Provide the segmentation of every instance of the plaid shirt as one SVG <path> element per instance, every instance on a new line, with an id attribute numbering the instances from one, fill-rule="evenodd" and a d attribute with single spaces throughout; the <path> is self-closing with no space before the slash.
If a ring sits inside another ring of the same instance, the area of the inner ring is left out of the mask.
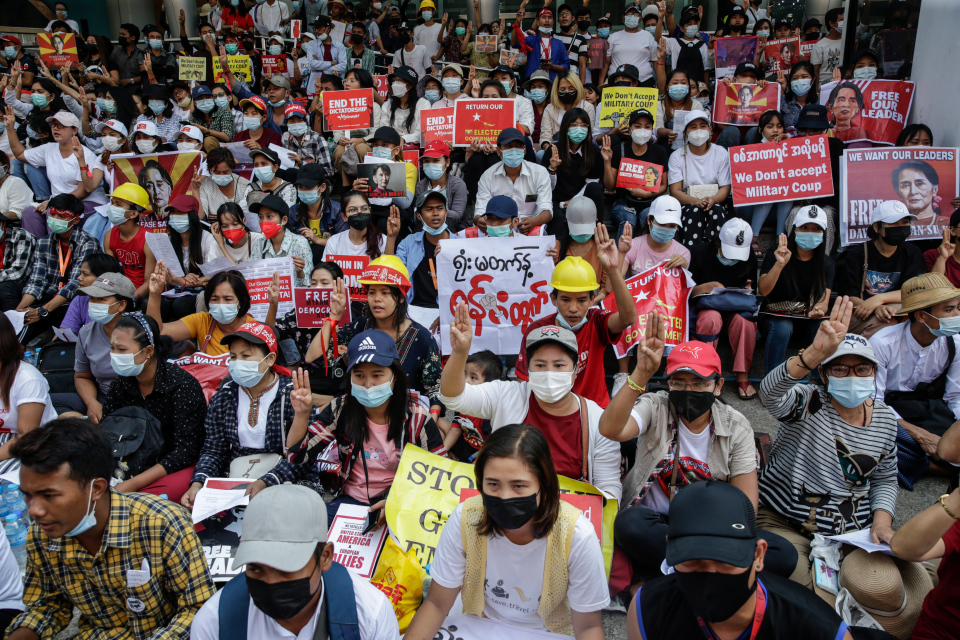
<path id="1" fill-rule="evenodd" d="M 8 633 L 17 628 L 26 628 L 45 638 L 53 637 L 70 623 L 74 606 L 80 610 L 79 637 L 86 640 L 111 638 L 164 640 L 187 639 L 195 613 L 215 592 L 202 548 L 187 511 L 177 504 L 149 494 L 125 493 L 110 490 L 111 509 L 100 550 L 93 556 L 72 537 L 47 538 L 36 523 L 31 526 L 27 541 L 28 561 L 24 583 L 23 603 L 28 607 L 8 628 Z M 137 587 L 127 586 L 127 570 L 140 570 L 144 559 L 149 565 L 149 582 Z"/>
<path id="2" fill-rule="evenodd" d="M 3 260 L 0 266 L 0 282 L 15 282 L 22 283 L 27 280 L 28 273 L 27 269 L 33 264 L 34 256 L 38 243 L 36 237 L 22 229 L 8 224 L 6 227 L 5 236 L 3 241 L 5 245 Z"/>
<path id="3" fill-rule="evenodd" d="M 205 119 L 201 120 L 192 115 L 189 120 L 193 124 L 203 125 L 211 130 L 227 134 L 232 141 L 234 134 L 234 120 L 230 108 L 215 108 Z"/>
<path id="4" fill-rule="evenodd" d="M 59 263 L 59 236 L 51 233 L 38 241 L 35 261 L 36 265 L 23 291 L 24 295 L 32 295 L 38 302 L 58 294 L 70 301 L 75 295 L 79 286 L 78 279 L 82 263 L 92 254 L 101 252 L 100 244 L 93 236 L 83 231 L 78 224 L 74 229 L 68 244 L 72 252 L 71 262 L 66 274 L 61 279 Z M 60 287 L 63 280 L 66 284 Z"/>
<path id="5" fill-rule="evenodd" d="M 334 167 L 326 140 L 318 133 L 309 129 L 303 137 L 302 143 L 298 143 L 295 137 L 288 132 L 282 133 L 282 147 L 300 156 L 302 164 L 311 163 L 321 164 L 328 179 L 334 175 Z"/>

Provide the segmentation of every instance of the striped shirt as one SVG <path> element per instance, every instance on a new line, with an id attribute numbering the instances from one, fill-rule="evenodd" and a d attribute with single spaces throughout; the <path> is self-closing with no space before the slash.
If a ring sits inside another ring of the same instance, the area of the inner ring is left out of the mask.
<path id="1" fill-rule="evenodd" d="M 760 501 L 809 533 L 838 534 L 850 530 L 869 528 L 874 512 L 880 510 L 893 514 L 897 496 L 896 419 L 891 410 L 880 401 L 875 402 L 871 424 L 867 427 L 851 426 L 840 417 L 823 388 L 818 385 L 804 384 L 788 375 L 785 362 L 768 374 L 762 381 L 760 395 L 771 414 L 781 422 L 768 465 L 762 470 L 759 483 Z"/>

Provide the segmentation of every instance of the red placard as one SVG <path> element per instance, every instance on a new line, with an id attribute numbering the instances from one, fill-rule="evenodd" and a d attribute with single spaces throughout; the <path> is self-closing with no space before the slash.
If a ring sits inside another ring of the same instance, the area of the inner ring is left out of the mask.
<path id="1" fill-rule="evenodd" d="M 603 498 L 598 495 L 588 495 L 569 493 L 561 493 L 560 497 L 563 501 L 568 503 L 582 511 L 584 515 L 593 527 L 598 539 L 601 539 L 602 523 Z M 469 498 L 480 495 L 479 490 L 472 488 L 462 488 L 460 495 L 460 502 L 463 503 Z"/>
<path id="2" fill-rule="evenodd" d="M 662 182 L 663 170 L 662 166 L 633 159 L 623 158 L 620 163 L 617 176 L 616 187 L 631 188 L 638 188 L 653 192 L 659 192 Z"/>
<path id="3" fill-rule="evenodd" d="M 319 288 L 294 288 L 294 301 L 298 328 L 322 328 L 324 321 L 330 317 L 330 297 L 333 289 Z M 348 291 L 344 314 L 340 321 L 343 325 L 350 322 L 350 303 Z"/>
<path id="4" fill-rule="evenodd" d="M 800 58 L 803 60 L 809 61 L 817 41 L 815 39 L 810 41 L 801 41 L 800 46 Z"/>
<path id="5" fill-rule="evenodd" d="M 882 144 L 894 145 L 908 118 L 914 93 L 914 83 L 909 81 L 887 80 L 846 80 L 839 83 L 833 82 L 825 84 L 821 89 L 821 103 L 826 103 L 834 137 L 846 142 L 868 140 Z"/>
<path id="6" fill-rule="evenodd" d="M 409 150 L 403 150 L 403 157 L 405 162 L 413 164 L 415 166 L 419 166 L 420 152 L 416 149 Z"/>
<path id="7" fill-rule="evenodd" d="M 741 84 L 717 82 L 716 87 L 716 97 L 714 105 L 714 123 L 749 127 L 758 125 L 760 117 L 765 111 L 779 108 L 780 92 L 780 85 L 775 82 L 769 82 L 762 88 L 755 84 Z"/>
<path id="8" fill-rule="evenodd" d="M 516 101 L 507 99 L 464 99 L 455 101 L 454 136 L 454 146 L 467 147 L 474 141 L 480 144 L 496 144 L 497 136 L 506 128 L 514 127 L 516 120 L 515 111 Z"/>
<path id="9" fill-rule="evenodd" d="M 771 64 L 768 71 L 775 73 L 782 70 L 786 74 L 793 65 L 800 61 L 801 45 L 799 37 L 791 37 L 767 41 L 764 51 L 765 57 Z M 779 108 L 774 106 L 769 108 L 774 109 Z"/>
<path id="10" fill-rule="evenodd" d="M 75 67 L 79 62 L 75 34 L 51 33 L 42 32 L 37 34 L 36 41 L 39 48 L 41 60 L 49 69 L 59 69 L 71 62 Z"/>
<path id="11" fill-rule="evenodd" d="M 291 37 L 298 41 L 301 36 L 301 20 L 291 20 Z"/>
<path id="12" fill-rule="evenodd" d="M 734 147 L 729 150 L 734 204 L 738 206 L 760 204 L 830 196 L 834 195 L 828 140 L 824 135 L 788 139 L 782 143 L 764 143 Z"/>
<path id="13" fill-rule="evenodd" d="M 347 131 L 357 129 L 368 129 L 373 127 L 373 89 L 362 89 L 325 92 L 321 94 L 322 108 L 326 126 L 325 131 Z"/>
<path id="14" fill-rule="evenodd" d="M 344 273 L 344 278 L 345 282 L 349 288 L 349 296 L 354 299 L 366 299 L 366 294 L 364 286 L 359 284 L 358 280 L 369 263 L 371 259 L 367 256 L 329 255 L 324 258 L 339 265 Z"/>
<path id="15" fill-rule="evenodd" d="M 390 91 L 388 79 L 387 75 L 374 75 L 374 86 L 379 95 L 385 100 L 388 96 Z"/>
<path id="16" fill-rule="evenodd" d="M 261 58 L 263 74 L 283 74 L 287 72 L 287 55 L 263 55 Z"/>
<path id="17" fill-rule="evenodd" d="M 421 144 L 425 146 L 434 140 L 439 140 L 452 145 L 454 142 L 454 107 L 446 107 L 433 109 L 421 112 Z"/>
<path id="18" fill-rule="evenodd" d="M 211 356 L 202 352 L 196 352 L 190 355 L 182 357 L 174 361 L 176 365 L 197 379 L 208 403 L 219 387 L 220 382 L 229 374 L 228 366 L 231 355 L 227 353 L 216 356 Z"/>

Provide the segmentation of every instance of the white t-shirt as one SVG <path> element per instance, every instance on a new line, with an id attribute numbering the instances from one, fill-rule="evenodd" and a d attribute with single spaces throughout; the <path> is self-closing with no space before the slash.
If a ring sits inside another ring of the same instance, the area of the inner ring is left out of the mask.
<path id="1" fill-rule="evenodd" d="M 61 155 L 59 143 L 51 142 L 29 149 L 25 149 L 23 154 L 27 163 L 35 167 L 46 167 L 46 173 L 51 186 L 51 194 L 72 193 L 80 183 L 80 169 L 76 156 L 71 153 L 65 159 Z M 97 188 L 84 199 L 85 202 L 91 202 L 97 205 L 105 204 L 109 201 L 101 188 Z M 99 162 L 98 156 L 88 148 L 83 147 L 86 164 L 90 169 Z"/>
<path id="2" fill-rule="evenodd" d="M 543 576 L 548 538 L 537 539 L 525 545 L 516 545 L 505 537 L 492 535 L 488 539 L 484 594 L 485 602 L 483 612 L 486 617 L 524 628 L 545 629 L 543 621 L 537 611 L 543 586 Z M 582 513 L 576 523 L 568 563 L 569 581 L 567 595 L 571 610 L 583 613 L 598 611 L 610 604 L 603 558 L 599 541 L 594 530 Z M 466 567 L 466 557 L 462 542 L 460 526 L 463 506 L 462 503 L 451 515 L 443 529 L 431 569 L 431 576 L 434 582 L 446 588 L 462 588 Z"/>
<path id="3" fill-rule="evenodd" d="M 686 180 L 686 185 L 700 185 L 717 184 L 722 187 L 731 184 L 731 176 L 728 150 L 717 144 L 710 144 L 707 153 L 701 156 L 691 153 L 688 148 L 678 150 L 671 155 L 669 161 L 669 182 L 672 184 Z"/>
<path id="4" fill-rule="evenodd" d="M 5 213 L 12 213 L 21 219 L 23 210 L 28 207 L 32 206 L 34 194 L 28 185 L 20 178 L 9 174 L 4 181 L 0 184 L 0 212 Z"/>
<path id="5" fill-rule="evenodd" d="M 842 63 L 843 55 L 842 50 L 843 40 L 839 38 L 834 40 L 823 38 L 815 43 L 811 55 L 810 61 L 814 66 L 821 65 L 819 78 L 821 85 L 832 81 L 833 73 L 834 69 L 839 67 Z"/>
<path id="6" fill-rule="evenodd" d="M 72 19 L 68 19 L 64 21 L 76 34 L 81 33 L 81 29 L 76 21 Z M 47 32 L 51 32 L 53 23 L 60 19 L 50 20 L 44 30 Z"/>
<path id="7" fill-rule="evenodd" d="M 252 259 L 252 249 L 254 245 L 258 243 L 259 239 L 263 237 L 262 233 L 250 231 L 248 231 L 248 241 L 239 247 L 232 247 L 228 242 L 224 242 L 227 256 L 238 264 L 245 262 Z"/>
<path id="8" fill-rule="evenodd" d="M 394 53 L 395 64 L 409 66 L 418 74 L 418 78 L 423 78 L 432 68 L 432 62 L 431 58 L 433 54 L 430 53 L 428 48 L 422 45 L 416 43 L 412 51 L 407 51 L 404 47 Z"/>
<path id="9" fill-rule="evenodd" d="M 400 636 L 398 622 L 390 602 L 382 592 L 367 581 L 351 574 L 355 596 L 360 638 L 364 640 L 398 640 Z M 259 640 L 313 640 L 319 611 L 319 605 L 312 617 L 297 636 L 282 627 L 275 621 L 259 610 L 251 598 L 247 615 L 247 637 Z M 190 629 L 190 640 L 219 640 L 219 600 L 223 590 L 219 590 L 197 611 Z"/>
<path id="10" fill-rule="evenodd" d="M 441 45 L 437 40 L 442 27 L 441 23 L 436 21 L 432 26 L 420 25 L 414 29 L 413 40 L 415 44 L 424 46 L 430 57 L 434 56 L 439 52 Z"/>
<path id="11" fill-rule="evenodd" d="M 709 425 L 698 434 L 694 434 L 680 421 L 679 428 L 679 438 L 680 446 L 679 450 L 681 473 L 691 466 L 695 466 L 708 471 L 707 462 L 711 437 L 711 426 Z M 658 513 L 666 515 L 669 511 L 670 502 L 659 481 L 655 481 L 641 500 L 640 505 L 652 509 Z M 664 473 L 668 474 L 666 482 L 669 483 L 669 472 L 672 472 L 672 456 L 669 469 L 664 469 Z"/>
<path id="12" fill-rule="evenodd" d="M 328 240 L 324 247 L 323 260 L 328 261 L 328 256 L 335 255 L 362 256 L 367 255 L 367 244 L 365 239 L 360 245 L 353 244 L 349 237 L 349 230 L 332 235 Z M 381 252 L 385 249 L 386 241 L 385 237 L 382 233 L 378 244 Z"/>
<path id="13" fill-rule="evenodd" d="M 0 536 L 3 540 L 0 540 L 0 609 L 16 609 L 21 611 L 25 609 L 22 601 L 23 595 L 23 581 L 19 569 L 8 542 L 5 536 Z"/>
<path id="14" fill-rule="evenodd" d="M 0 400 L 0 428 L 7 429 L 17 433 L 18 417 L 18 406 L 27 403 L 37 403 L 45 405 L 40 424 L 44 424 L 49 421 L 57 418 L 57 414 L 53 406 L 50 395 L 48 382 L 34 366 L 25 362 L 21 362 L 17 371 L 9 396 L 10 406 L 5 406 Z"/>
<path id="15" fill-rule="evenodd" d="M 670 37 L 661 38 L 666 41 L 666 51 L 675 65 L 679 59 L 682 49 L 688 41 Z M 710 54 L 710 47 L 705 45 L 700 48 L 704 71 L 713 68 L 713 61 Z M 697 78 L 697 80 L 702 80 L 702 78 Z M 697 38 L 701 37 L 698 34 Z"/>
<path id="16" fill-rule="evenodd" d="M 746 33 L 752 34 L 756 22 L 767 17 L 767 10 L 762 8 L 756 9 L 751 7 L 746 9 L 747 21 Z"/>
<path id="17" fill-rule="evenodd" d="M 651 34 L 643 29 L 636 32 L 619 31 L 611 34 L 608 39 L 608 56 L 611 60 L 610 67 L 610 73 L 622 64 L 631 64 L 637 67 L 640 81 L 647 81 L 654 76 L 653 62 L 657 61 L 657 43 Z"/>

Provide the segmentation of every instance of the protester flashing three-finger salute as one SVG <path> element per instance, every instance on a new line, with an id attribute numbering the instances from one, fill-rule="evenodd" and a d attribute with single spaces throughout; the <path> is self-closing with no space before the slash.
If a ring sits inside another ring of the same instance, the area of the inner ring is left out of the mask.
<path id="1" fill-rule="evenodd" d="M 600 434 L 599 425 L 603 409 L 594 401 L 573 393 L 575 383 L 582 374 L 577 374 L 578 342 L 574 332 L 559 326 L 547 324 L 531 331 L 526 337 L 525 357 L 529 368 L 529 381 L 490 381 L 474 385 L 466 385 L 465 367 L 472 340 L 473 329 L 467 304 L 460 303 L 450 330 L 452 353 L 443 370 L 440 387 L 440 399 L 446 407 L 477 418 L 490 420 L 493 430 L 512 424 L 525 424 L 534 426 L 546 436 L 558 474 L 588 482 L 608 496 L 619 499 L 621 491 L 620 476 L 620 455 L 618 445 Z"/>

